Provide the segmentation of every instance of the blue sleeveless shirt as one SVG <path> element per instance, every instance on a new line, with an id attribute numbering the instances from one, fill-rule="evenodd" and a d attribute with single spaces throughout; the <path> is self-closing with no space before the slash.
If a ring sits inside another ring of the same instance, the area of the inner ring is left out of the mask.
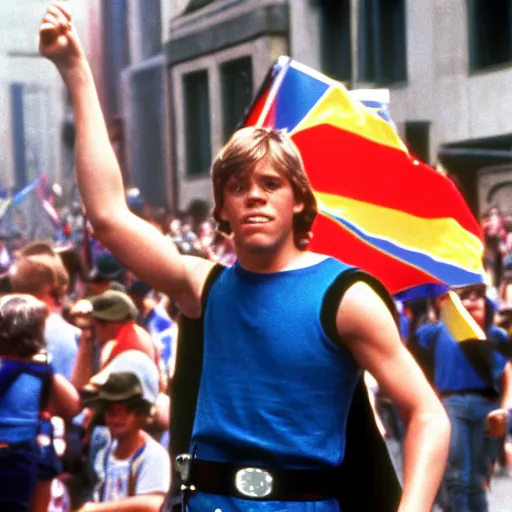
<path id="1" fill-rule="evenodd" d="M 320 318 L 325 293 L 338 276 L 349 267 L 334 259 L 328 258 L 310 267 L 268 274 L 252 273 L 237 264 L 224 270 L 211 289 L 204 312 L 204 358 L 191 449 L 199 459 L 248 465 L 257 465 L 281 468 L 328 468 L 338 466 L 342 461 L 345 448 L 345 429 L 349 407 L 360 370 L 349 351 L 331 341 L 324 332 Z M 340 508 L 335 500 L 311 503 L 293 502 L 258 502 L 200 493 L 190 498 L 189 511 L 220 508 L 223 512 L 236 511 L 336 511 Z"/>
<path id="2" fill-rule="evenodd" d="M 43 387 L 43 381 L 46 375 L 51 371 L 47 363 L 21 362 L 14 362 L 0 357 L 0 442 L 8 444 L 34 440 L 36 436 L 40 413 L 40 399 Z"/>

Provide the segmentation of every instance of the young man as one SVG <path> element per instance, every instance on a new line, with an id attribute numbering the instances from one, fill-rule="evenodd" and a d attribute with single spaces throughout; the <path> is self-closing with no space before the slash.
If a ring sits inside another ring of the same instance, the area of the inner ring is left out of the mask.
<path id="1" fill-rule="evenodd" d="M 103 368 L 118 355 L 124 351 L 135 349 L 147 354 L 155 363 L 159 361 L 152 339 L 147 331 L 135 323 L 138 312 L 136 306 L 127 294 L 114 290 L 108 290 L 100 295 L 86 299 L 90 306 L 90 316 L 94 327 L 95 339 L 89 339 L 80 345 L 73 377 L 73 382 L 77 388 L 81 388 L 91 377 L 93 373 L 93 342 L 98 341 L 100 350 L 99 359 L 99 368 Z"/>
<path id="2" fill-rule="evenodd" d="M 305 250 L 317 207 L 297 149 L 286 135 L 273 130 L 249 128 L 236 133 L 217 157 L 212 168 L 216 219 L 223 230 L 232 233 L 239 262 L 221 272 L 211 261 L 180 255 L 172 241 L 132 214 L 126 206 L 121 173 L 108 137 L 89 66 L 70 22 L 70 14 L 55 3 L 49 7 L 41 25 L 41 53 L 54 62 L 68 87 L 74 107 L 77 136 L 77 180 L 95 234 L 120 262 L 146 282 L 174 298 L 185 316 L 204 319 L 205 357 L 191 449 L 195 455 L 189 512 L 218 509 L 227 512 L 234 510 L 340 511 L 328 484 L 330 470 L 341 463 L 345 448 L 345 432 L 339 425 L 345 423 L 351 397 L 362 368 L 368 369 L 401 411 L 407 427 L 404 462 L 405 480 L 399 512 L 430 512 L 441 478 L 448 450 L 449 424 L 442 406 L 400 340 L 393 317 L 377 292 L 363 280 L 354 282 L 329 310 L 323 308 L 324 297 L 347 267 L 340 262 Z M 216 278 L 202 308 L 202 290 Z"/>
<path id="3" fill-rule="evenodd" d="M 487 341 L 456 340 L 450 329 L 454 327 L 440 315 L 440 321 L 422 326 L 413 335 L 410 348 L 432 381 L 434 388 L 438 393 L 450 419 L 452 433 L 448 461 L 445 476 L 446 496 L 451 510 L 469 510 L 483 512 L 488 510 L 488 501 L 485 486 L 489 476 L 496 443 L 490 435 L 504 435 L 504 420 L 500 412 L 512 407 L 512 364 L 492 347 L 511 342 L 506 332 L 493 325 L 494 309 L 486 297 L 486 286 L 482 284 L 454 289 L 462 305 L 485 335 Z M 437 305 L 441 312 L 451 306 L 456 297 L 444 295 L 437 299 Z M 487 422 L 493 427 L 487 432 Z"/>
<path id="4" fill-rule="evenodd" d="M 105 448 L 95 454 L 94 467 L 99 479 L 94 495 L 94 502 L 87 503 L 81 508 L 81 512 L 137 511 L 159 511 L 170 484 L 170 464 L 168 452 L 144 431 L 159 392 L 159 377 L 157 368 L 148 356 L 135 350 L 125 352 L 112 361 L 103 371 L 94 377 L 88 387 L 88 393 L 85 402 L 87 406 L 101 409 L 105 417 L 105 423 L 110 433 L 110 441 Z"/>

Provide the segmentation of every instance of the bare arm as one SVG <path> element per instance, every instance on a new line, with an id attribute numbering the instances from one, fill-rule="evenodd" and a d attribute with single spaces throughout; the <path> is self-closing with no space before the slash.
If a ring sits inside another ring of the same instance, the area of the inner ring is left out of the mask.
<path id="1" fill-rule="evenodd" d="M 509 421 L 510 410 L 512 409 L 512 363 L 507 361 L 501 379 L 502 392 L 501 397 L 501 408 L 490 412 L 487 417 L 487 427 L 492 437 L 501 438 L 507 434 L 507 428 Z"/>
<path id="2" fill-rule="evenodd" d="M 81 335 L 78 351 L 76 358 L 71 381 L 76 388 L 80 390 L 88 383 L 94 372 L 94 340 L 91 332 L 84 328 Z"/>
<path id="3" fill-rule="evenodd" d="M 339 308 L 337 320 L 338 332 L 344 343 L 361 366 L 369 371 L 377 380 L 381 389 L 393 400 L 406 424 L 406 432 L 404 458 L 404 486 L 399 512 L 426 512 L 431 510 L 443 475 L 448 453 L 450 429 L 449 421 L 444 409 L 418 366 L 402 343 L 395 323 L 387 307 L 381 299 L 367 284 L 360 282 L 350 287 L 343 299 Z"/>
<path id="4" fill-rule="evenodd" d="M 78 186 L 96 236 L 114 255 L 121 262 L 141 279 L 174 298 L 184 313 L 192 317 L 200 315 L 200 295 L 203 283 L 213 263 L 199 258 L 183 258 L 169 238 L 164 236 L 153 226 L 130 212 L 126 203 L 121 172 L 113 149 L 111 145 L 90 67 L 71 22 L 70 14 L 62 5 L 55 3 L 49 6 L 40 28 L 40 52 L 55 64 L 69 90 L 75 114 L 76 134 L 76 162 Z"/>
<path id="5" fill-rule="evenodd" d="M 65 420 L 70 420 L 80 412 L 80 397 L 75 387 L 63 376 L 59 374 L 53 374 L 52 387 L 50 399 L 51 410 L 54 415 L 61 417 Z"/>
<path id="6" fill-rule="evenodd" d="M 77 512 L 158 512 L 163 504 L 165 498 L 163 494 L 154 493 L 154 494 L 139 495 L 127 498 L 120 501 L 113 501 L 101 503 L 87 503 Z"/>
<path id="7" fill-rule="evenodd" d="M 501 406 L 504 409 L 512 409 L 512 364 L 510 361 L 506 363 L 503 374 L 501 380 L 502 387 Z"/>

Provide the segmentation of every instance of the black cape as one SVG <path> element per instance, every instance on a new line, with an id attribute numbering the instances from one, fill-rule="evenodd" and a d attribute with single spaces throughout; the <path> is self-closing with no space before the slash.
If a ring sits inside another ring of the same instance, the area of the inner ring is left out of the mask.
<path id="1" fill-rule="evenodd" d="M 401 487 L 389 455 L 386 444 L 377 427 L 365 384 L 361 378 L 356 388 L 348 417 L 346 437 L 346 450 L 343 463 L 338 470 L 339 480 L 336 497 L 343 512 L 396 512 L 401 496 Z M 180 494 L 181 480 L 175 464 L 176 455 L 189 452 L 202 368 L 203 352 L 203 318 L 193 319 L 182 316 L 180 321 L 177 351 L 176 369 L 170 392 L 171 400 L 170 435 L 170 452 L 172 467 L 172 485 L 166 507 L 169 511 L 172 497 Z M 207 280 L 203 297 L 203 305 L 210 287 L 222 269 L 216 267 Z M 385 290 L 381 291 L 377 286 L 377 290 L 392 308 L 392 304 Z M 343 279 L 345 290 L 352 283 Z"/>

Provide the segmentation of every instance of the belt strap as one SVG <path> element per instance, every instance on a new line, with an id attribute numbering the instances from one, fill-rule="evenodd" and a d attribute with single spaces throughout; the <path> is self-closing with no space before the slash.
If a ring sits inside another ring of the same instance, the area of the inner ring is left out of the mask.
<path id="1" fill-rule="evenodd" d="M 263 498 L 253 498 L 241 493 L 237 488 L 235 482 L 237 472 L 248 467 L 225 463 L 215 462 L 193 459 L 191 465 L 190 479 L 188 489 L 208 493 L 232 496 L 243 499 L 271 501 L 318 501 L 330 499 L 334 496 L 336 469 L 276 469 L 258 466 L 258 468 L 266 471 L 272 476 L 273 482 L 271 493 Z"/>

